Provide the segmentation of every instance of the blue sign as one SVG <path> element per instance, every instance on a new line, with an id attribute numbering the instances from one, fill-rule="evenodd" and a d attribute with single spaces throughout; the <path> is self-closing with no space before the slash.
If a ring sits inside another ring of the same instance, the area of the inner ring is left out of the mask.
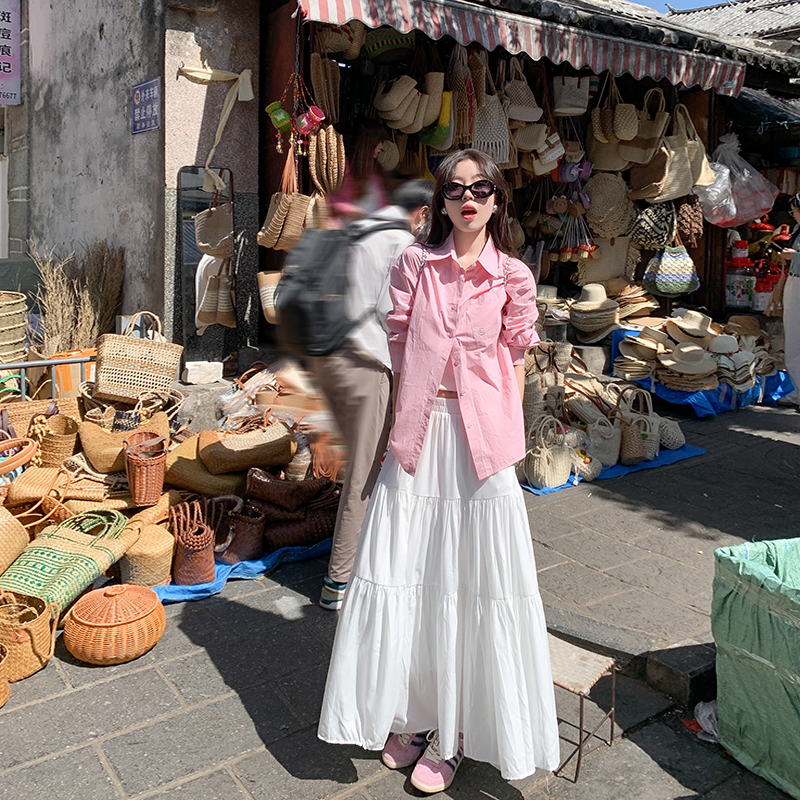
<path id="1" fill-rule="evenodd" d="M 161 78 L 159 77 L 133 86 L 132 95 L 132 106 L 131 129 L 132 135 L 157 130 L 161 128 Z"/>

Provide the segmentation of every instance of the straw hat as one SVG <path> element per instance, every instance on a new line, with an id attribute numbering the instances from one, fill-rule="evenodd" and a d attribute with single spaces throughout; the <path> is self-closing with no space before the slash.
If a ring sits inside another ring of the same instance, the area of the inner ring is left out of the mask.
<path id="1" fill-rule="evenodd" d="M 620 327 L 615 321 L 598 330 L 592 331 L 582 331 L 578 330 L 576 333 L 576 338 L 583 344 L 593 344 L 609 336 L 612 332 Z"/>
<path id="2" fill-rule="evenodd" d="M 626 339 L 635 344 L 654 350 L 659 350 L 659 344 L 663 349 L 669 346 L 669 338 L 663 331 L 650 327 L 644 327 L 637 336 L 627 335 Z"/>
<path id="3" fill-rule="evenodd" d="M 366 37 L 366 26 L 360 20 L 354 19 L 347 24 L 350 32 L 350 42 L 347 48 L 343 52 L 343 57 L 347 60 L 354 60 L 359 56 Z"/>
<path id="4" fill-rule="evenodd" d="M 686 375 L 704 375 L 716 371 L 716 363 L 713 358 L 707 355 L 705 350 L 701 345 L 690 343 L 679 343 L 672 352 L 659 354 L 657 358 L 663 365 L 676 372 Z"/>
<path id="5" fill-rule="evenodd" d="M 543 302 L 548 301 L 552 301 L 557 299 L 557 287 L 540 283 L 537 287 L 537 301 Z"/>
<path id="6" fill-rule="evenodd" d="M 618 311 L 619 307 L 618 303 L 612 300 L 608 299 L 605 288 L 601 284 L 595 283 L 590 283 L 583 286 L 579 300 L 572 304 L 571 309 L 577 312 Z"/>
<path id="7" fill-rule="evenodd" d="M 394 171 L 399 164 L 400 160 L 400 156 L 399 149 L 393 140 L 384 140 L 379 154 L 377 159 L 382 168 L 388 172 Z"/>
<path id="8" fill-rule="evenodd" d="M 745 335 L 758 337 L 767 335 L 761 329 L 757 319 L 755 317 L 744 315 L 735 315 L 730 317 L 725 328 L 725 333 L 732 333 L 738 335 Z M 728 328 L 733 328 L 733 330 L 728 330 Z"/>
<path id="9" fill-rule="evenodd" d="M 708 350 L 712 353 L 717 354 L 729 354 L 737 352 L 740 348 L 739 343 L 735 336 L 725 334 L 716 337 L 712 339 L 708 346 Z"/>
<path id="10" fill-rule="evenodd" d="M 606 239 L 610 239 L 623 236 L 628 229 L 635 213 L 635 206 L 627 197 L 627 187 L 623 179 L 616 173 L 598 173 L 587 181 L 584 191 L 591 203 L 586 215 L 586 220 L 595 236 Z"/>
<path id="11" fill-rule="evenodd" d="M 690 310 L 680 317 L 673 317 L 668 320 L 685 333 L 696 338 L 701 338 L 716 335 L 711 327 L 713 322 L 710 317 L 697 311 Z"/>

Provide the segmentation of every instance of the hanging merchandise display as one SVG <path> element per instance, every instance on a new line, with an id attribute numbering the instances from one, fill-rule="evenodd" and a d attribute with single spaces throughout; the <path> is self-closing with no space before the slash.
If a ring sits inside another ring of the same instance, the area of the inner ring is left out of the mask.
<path id="1" fill-rule="evenodd" d="M 684 247 L 676 237 L 674 246 L 665 247 L 657 252 L 648 263 L 644 273 L 643 284 L 646 290 L 656 295 L 670 297 L 674 297 L 695 291 L 700 285 L 694 262 Z"/>
<path id="2" fill-rule="evenodd" d="M 670 115 L 665 109 L 666 103 L 663 91 L 657 87 L 648 91 L 645 95 L 642 108 L 639 113 L 639 123 L 637 135 L 629 141 L 620 142 L 617 148 L 620 156 L 635 164 L 648 164 L 652 159 L 660 147 L 670 121 Z M 650 112 L 655 101 L 655 112 Z"/>

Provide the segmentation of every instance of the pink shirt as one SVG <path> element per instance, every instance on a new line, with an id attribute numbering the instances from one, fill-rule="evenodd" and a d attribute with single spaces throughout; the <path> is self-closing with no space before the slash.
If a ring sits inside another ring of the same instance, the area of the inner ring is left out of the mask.
<path id="1" fill-rule="evenodd" d="M 451 235 L 442 246 L 428 251 L 427 261 L 422 271 L 422 245 L 413 245 L 406 249 L 392 267 L 390 293 L 394 308 L 387 316 L 393 371 L 401 373 L 395 424 L 390 435 L 390 447 L 406 473 L 414 474 L 423 445 L 427 424 L 447 361 L 451 358 L 459 405 L 477 477 L 482 480 L 519 461 L 524 455 L 524 425 L 519 390 L 513 366 L 524 362 L 524 351 L 540 341 L 533 324 L 537 317 L 535 281 L 529 268 L 516 258 L 508 263 L 508 282 L 504 287 L 504 270 L 508 257 L 497 250 L 490 237 L 476 263 L 464 270 L 457 261 Z"/>

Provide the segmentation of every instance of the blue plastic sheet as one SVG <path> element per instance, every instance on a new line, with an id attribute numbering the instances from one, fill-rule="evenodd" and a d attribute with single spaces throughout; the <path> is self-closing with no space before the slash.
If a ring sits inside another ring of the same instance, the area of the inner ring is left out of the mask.
<path id="1" fill-rule="evenodd" d="M 786 372 L 782 371 L 772 376 L 757 376 L 755 386 L 747 392 L 737 393 L 728 384 L 721 384 L 718 389 L 694 392 L 678 391 L 647 379 L 635 382 L 665 401 L 675 405 L 689 405 L 697 417 L 702 418 L 737 409 L 761 402 L 774 402 L 794 391 L 794 385 Z M 624 330 L 615 330 L 612 335 L 612 361 L 619 356 L 619 343 L 627 336 L 638 336 L 638 331 Z M 762 384 L 763 382 L 763 397 L 760 401 Z"/>
<path id="2" fill-rule="evenodd" d="M 620 477 L 629 473 L 656 468 L 679 462 L 686 459 L 705 454 L 706 450 L 685 443 L 681 448 L 674 450 L 661 450 L 659 454 L 653 461 L 643 462 L 635 466 L 626 466 L 619 464 L 612 467 L 604 468 L 596 480 L 602 480 Z M 521 484 L 524 489 L 538 495 L 549 494 L 575 485 L 582 480 L 573 475 L 568 482 L 558 487 L 552 488 L 537 489 L 525 483 Z"/>
<path id="3" fill-rule="evenodd" d="M 311 547 L 288 547 L 279 549 L 256 560 L 241 562 L 235 565 L 216 564 L 216 573 L 214 582 L 189 586 L 175 585 L 152 587 L 164 604 L 203 599 L 221 592 L 228 579 L 256 579 L 277 568 L 280 564 L 314 558 L 328 554 L 331 550 L 332 538 L 329 538 Z"/>

